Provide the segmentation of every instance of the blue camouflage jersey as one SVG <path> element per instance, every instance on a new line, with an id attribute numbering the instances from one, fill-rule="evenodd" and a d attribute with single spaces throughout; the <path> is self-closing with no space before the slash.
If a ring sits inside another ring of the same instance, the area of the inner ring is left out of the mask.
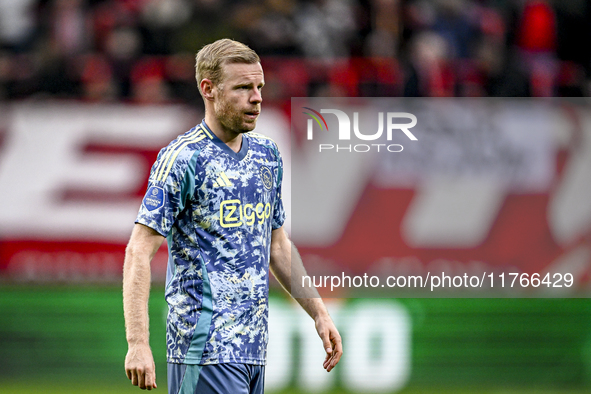
<path id="1" fill-rule="evenodd" d="M 176 139 L 161 150 L 151 170 L 148 189 L 141 206 L 136 222 L 150 227 L 167 238 L 169 254 L 165 295 L 169 308 L 167 323 L 167 362 L 203 365 L 232 362 L 264 365 L 266 360 L 268 309 L 268 286 L 271 231 L 284 225 L 285 215 L 281 199 L 282 163 L 277 146 L 270 138 L 254 133 L 243 133 L 241 150 L 237 153 L 233 151 L 214 134 L 204 122 Z"/>

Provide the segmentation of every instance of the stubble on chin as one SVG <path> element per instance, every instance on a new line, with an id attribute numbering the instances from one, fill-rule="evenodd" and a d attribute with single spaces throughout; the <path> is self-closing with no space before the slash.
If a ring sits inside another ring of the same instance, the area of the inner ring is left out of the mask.
<path id="1" fill-rule="evenodd" d="M 242 115 L 242 112 L 233 110 L 229 104 L 225 103 L 216 109 L 216 117 L 220 123 L 225 129 L 237 134 L 247 133 L 253 130 L 256 126 L 256 120 L 249 122 L 245 122 Z"/>

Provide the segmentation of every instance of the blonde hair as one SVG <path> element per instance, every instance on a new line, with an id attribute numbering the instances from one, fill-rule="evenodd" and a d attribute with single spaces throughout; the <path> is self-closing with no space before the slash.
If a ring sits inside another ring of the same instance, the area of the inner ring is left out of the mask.
<path id="1" fill-rule="evenodd" d="M 260 62 L 260 59 L 256 52 L 244 44 L 227 38 L 218 40 L 210 44 L 204 46 L 196 55 L 196 80 L 200 92 L 202 95 L 200 83 L 203 79 L 209 79 L 215 84 L 220 84 L 223 79 L 223 72 L 222 65 L 229 63 L 239 63 L 254 64 Z"/>

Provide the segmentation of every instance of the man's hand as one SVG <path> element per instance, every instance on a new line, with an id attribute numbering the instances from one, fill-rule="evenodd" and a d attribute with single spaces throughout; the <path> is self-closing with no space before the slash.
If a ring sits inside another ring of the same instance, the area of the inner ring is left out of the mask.
<path id="1" fill-rule="evenodd" d="M 273 229 L 271 241 L 270 270 L 287 292 L 292 295 L 307 313 L 314 319 L 317 332 L 323 343 L 326 355 L 323 367 L 329 372 L 337 365 L 343 353 L 341 337 L 315 287 L 299 289 L 296 296 L 292 292 L 292 284 L 304 283 L 299 279 L 307 275 L 298 251 L 289 239 L 285 231 L 282 227 L 274 230 Z"/>
<path id="2" fill-rule="evenodd" d="M 343 353 L 341 337 L 332 320 L 327 314 L 316 319 L 315 324 L 318 334 L 322 340 L 326 355 L 323 367 L 329 372 L 337 365 Z"/>
<path id="3" fill-rule="evenodd" d="M 125 368 L 127 376 L 131 381 L 133 385 L 138 386 L 142 389 L 150 390 L 153 388 L 157 388 L 155 377 L 155 366 L 151 350 L 149 345 L 142 344 L 144 345 L 138 345 L 130 346 L 125 361 Z"/>

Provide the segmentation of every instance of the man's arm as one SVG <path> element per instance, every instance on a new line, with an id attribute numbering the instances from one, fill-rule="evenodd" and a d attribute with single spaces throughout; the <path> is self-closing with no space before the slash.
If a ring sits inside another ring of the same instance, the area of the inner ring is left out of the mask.
<path id="1" fill-rule="evenodd" d="M 306 298 L 295 298 L 307 313 L 314 319 L 317 332 L 322 340 L 327 355 L 322 366 L 329 372 L 334 368 L 339 361 L 343 352 L 341 338 L 323 302 L 315 288 L 310 289 L 305 289 L 306 293 Z M 292 294 L 292 276 L 296 279 L 296 283 L 302 283 L 296 278 L 300 278 L 306 274 L 300 255 L 282 227 L 272 231 L 270 268 L 272 273 L 288 293 Z"/>
<path id="2" fill-rule="evenodd" d="M 157 387 L 155 377 L 155 366 L 149 342 L 148 302 L 151 278 L 150 263 L 165 237 L 148 227 L 137 223 L 133 229 L 131 237 L 126 249 L 123 273 L 123 301 L 128 351 L 125 361 L 125 368 L 127 376 L 133 384 L 141 388 L 150 390 Z"/>

